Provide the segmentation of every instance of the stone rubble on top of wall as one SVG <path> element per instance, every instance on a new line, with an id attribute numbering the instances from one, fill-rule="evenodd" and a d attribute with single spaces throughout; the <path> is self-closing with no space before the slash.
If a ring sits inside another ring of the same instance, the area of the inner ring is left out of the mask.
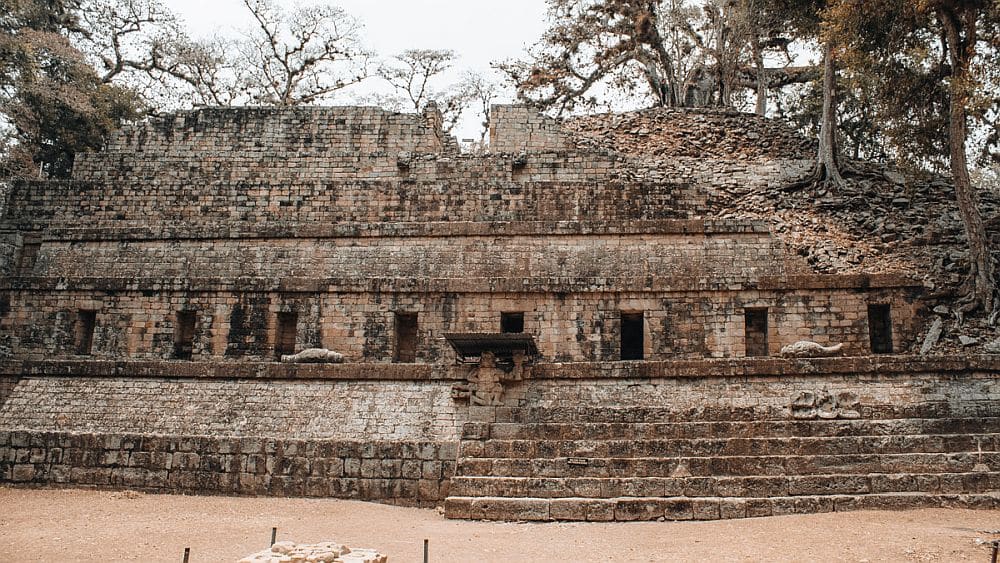
<path id="1" fill-rule="evenodd" d="M 376 550 L 367 548 L 350 548 L 332 541 L 312 544 L 299 544 L 289 541 L 281 541 L 274 544 L 268 549 L 241 559 L 238 563 L 300 563 L 313 562 L 336 563 L 387 563 L 388 558 Z"/>
<path id="2" fill-rule="evenodd" d="M 783 122 L 725 110 L 660 108 L 622 114 L 604 114 L 568 119 L 562 126 L 580 150 L 614 151 L 630 160 L 632 171 L 626 175 L 642 178 L 666 174 L 680 175 L 708 191 L 707 217 L 764 221 L 791 252 L 805 260 L 813 271 L 824 274 L 897 273 L 923 280 L 930 294 L 927 307 L 950 322 L 933 354 L 970 350 L 959 337 L 973 338 L 979 343 L 996 341 L 1000 331 L 981 318 L 963 318 L 956 303 L 970 267 L 963 224 L 950 179 L 943 175 L 904 172 L 890 165 L 852 162 L 863 174 L 848 177 L 847 185 L 840 191 L 822 184 L 791 191 L 790 185 L 810 171 L 815 144 Z M 1000 265 L 1000 194 L 980 190 L 980 208 L 997 261 Z M 784 176 L 769 169 L 770 165 L 786 171 Z"/>
<path id="3" fill-rule="evenodd" d="M 753 160 L 766 158 L 781 159 L 809 159 L 816 143 L 804 138 L 790 126 L 780 121 L 761 118 L 733 111 L 719 110 L 694 110 L 662 108 L 648 110 L 619 114 L 601 114 L 570 119 L 563 126 L 579 149 L 583 150 L 613 147 L 618 152 L 649 157 L 693 157 L 702 159 Z"/>

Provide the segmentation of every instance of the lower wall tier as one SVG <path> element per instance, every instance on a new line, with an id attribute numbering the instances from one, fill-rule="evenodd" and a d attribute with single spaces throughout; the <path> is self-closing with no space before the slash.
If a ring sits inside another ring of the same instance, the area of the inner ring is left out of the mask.
<path id="1" fill-rule="evenodd" d="M 300 440 L 123 434 L 87 434 L 54 432 L 0 431 L 0 481 L 23 485 L 66 485 L 105 488 L 122 488 L 175 493 L 328 497 L 373 501 L 412 506 L 434 506 L 447 497 L 450 477 L 455 473 L 456 442 Z"/>
<path id="2" fill-rule="evenodd" d="M 464 470 L 460 445 L 475 439 L 470 432 L 491 425 L 510 431 L 551 422 L 589 444 L 619 425 L 678 424 L 686 428 L 710 423 L 714 439 L 723 421 L 731 431 L 762 422 L 813 421 L 817 424 L 907 419 L 917 435 L 927 434 L 935 419 L 1000 417 L 1000 357 L 920 358 L 900 357 L 682 362 L 622 362 L 536 365 L 526 380 L 507 384 L 503 405 L 473 406 L 452 397 L 452 385 L 464 381 L 472 368 L 418 365 L 358 366 L 286 366 L 278 364 L 151 362 L 144 363 L 70 362 L 3 364 L 4 397 L 0 401 L 0 481 L 30 486 L 53 485 L 122 488 L 185 493 L 336 497 L 425 506 L 440 504 L 448 497 L 453 508 L 468 500 L 470 508 L 491 502 Z M 664 452 L 663 472 L 629 475 L 630 461 L 605 478 L 672 479 L 680 449 L 702 446 L 672 441 Z M 965 448 L 961 473 L 975 473 L 977 464 L 986 462 L 991 480 L 998 475 L 986 441 L 982 451 Z M 498 452 L 544 451 L 521 438 Z M 548 478 L 561 479 L 570 454 L 559 453 Z M 994 494 L 997 488 L 991 485 L 948 493 Z M 620 452 L 632 438 L 611 438 Z M 837 438 L 831 447 L 842 448 L 855 443 Z M 888 479 L 899 471 L 882 463 Z M 800 437 L 813 440 L 820 436 L 805 430 Z M 917 444 L 909 436 L 898 444 Z M 615 507 L 626 501 L 608 497 Z M 774 496 L 761 489 L 759 499 Z"/>

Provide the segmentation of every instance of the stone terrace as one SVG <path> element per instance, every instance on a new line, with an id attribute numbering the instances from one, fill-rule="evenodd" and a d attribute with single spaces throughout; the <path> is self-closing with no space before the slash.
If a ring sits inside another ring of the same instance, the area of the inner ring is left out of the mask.
<path id="1" fill-rule="evenodd" d="M 562 125 L 520 106 L 494 107 L 489 155 L 464 155 L 442 131 L 435 108 L 413 116 L 371 108 L 203 109 L 162 116 L 125 129 L 101 152 L 80 156 L 71 181 L 15 182 L 4 188 L 0 234 L 0 481 L 215 493 L 332 496 L 421 505 L 445 503 L 450 516 L 523 519 L 711 518 L 884 506 L 958 504 L 993 507 L 997 485 L 997 358 L 912 358 L 926 316 L 920 282 L 894 274 L 818 275 L 762 222 L 720 217 L 714 209 L 734 192 L 765 192 L 808 169 L 808 142 L 766 119 L 709 112 L 673 115 L 652 132 L 622 115 L 619 130 L 606 135 L 583 120 Z M 511 366 L 460 362 L 445 335 L 501 332 L 528 334 L 540 354 Z M 846 359 L 777 359 L 782 347 L 804 339 L 827 345 L 843 342 Z M 327 348 L 342 353 L 344 364 L 296 365 L 274 360 L 305 348 Z M 636 135 L 663 140 L 654 166 L 630 153 Z"/>

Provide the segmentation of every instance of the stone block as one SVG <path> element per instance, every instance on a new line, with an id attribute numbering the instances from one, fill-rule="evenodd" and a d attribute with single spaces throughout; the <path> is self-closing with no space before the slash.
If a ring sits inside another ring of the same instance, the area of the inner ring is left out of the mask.
<path id="1" fill-rule="evenodd" d="M 159 470 L 149 470 L 146 475 L 145 487 L 153 489 L 165 489 L 168 485 L 168 471 L 163 469 Z"/>
<path id="2" fill-rule="evenodd" d="M 643 521 L 656 520 L 664 517 L 667 501 L 663 499 L 617 499 L 615 502 L 615 520 L 620 521 Z M 690 519 L 690 503 L 687 503 L 688 517 L 685 519 Z"/>
<path id="3" fill-rule="evenodd" d="M 422 477 L 425 479 L 432 479 L 436 480 L 442 477 L 442 463 L 437 461 L 425 461 L 422 465 Z"/>
<path id="4" fill-rule="evenodd" d="M 721 504 L 719 499 L 709 499 L 692 499 L 691 504 L 692 518 L 696 520 L 716 520 L 721 518 Z"/>
<path id="5" fill-rule="evenodd" d="M 805 497 L 778 497 L 771 499 L 772 514 L 775 516 L 790 514 L 807 514 L 827 512 L 831 512 L 835 510 L 835 502 L 832 497 L 810 496 Z"/>
<path id="6" fill-rule="evenodd" d="M 670 498 L 672 499 L 666 499 L 663 503 L 664 517 L 668 520 L 690 520 L 694 518 L 695 512 L 696 500 Z M 705 507 L 702 507 L 702 511 L 706 511 L 713 501 L 704 501 Z M 716 510 L 718 510 L 717 503 L 716 504 Z"/>
<path id="7" fill-rule="evenodd" d="M 575 498 L 554 498 L 549 501 L 549 515 L 553 520 L 572 521 L 587 521 L 587 505 L 586 501 Z"/>
<path id="8" fill-rule="evenodd" d="M 417 491 L 419 500 L 441 500 L 440 484 L 439 480 L 429 479 L 422 479 L 418 481 Z"/>
<path id="9" fill-rule="evenodd" d="M 720 519 L 731 519 L 744 518 L 748 516 L 748 501 L 744 499 L 734 498 L 724 498 L 719 501 Z"/>
<path id="10" fill-rule="evenodd" d="M 444 503 L 444 513 L 447 518 L 458 519 L 472 519 L 472 509 L 473 499 L 465 497 L 447 497 Z"/>
<path id="11" fill-rule="evenodd" d="M 790 495 L 819 495 L 842 494 L 865 494 L 870 492 L 869 480 L 866 476 L 848 475 L 826 475 L 822 476 L 793 476 L 788 479 L 788 489 Z"/>
<path id="12" fill-rule="evenodd" d="M 550 519 L 549 512 L 549 501 L 541 499 L 504 499 L 478 498 L 473 500 L 471 511 L 471 518 L 479 519 L 515 521 L 545 521 Z"/>
<path id="13" fill-rule="evenodd" d="M 37 472 L 35 466 L 32 464 L 17 464 L 13 466 L 11 480 L 15 482 L 28 482 L 34 480 Z"/>

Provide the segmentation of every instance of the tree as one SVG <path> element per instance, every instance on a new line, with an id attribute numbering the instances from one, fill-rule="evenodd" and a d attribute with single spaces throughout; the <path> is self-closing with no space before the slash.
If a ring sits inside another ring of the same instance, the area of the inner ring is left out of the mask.
<path id="1" fill-rule="evenodd" d="M 812 171 L 802 179 L 789 185 L 786 189 L 795 189 L 818 183 L 830 183 L 835 187 L 843 187 L 845 182 L 841 170 L 844 165 L 841 161 L 838 139 L 837 65 L 838 47 L 832 36 L 825 36 L 822 32 L 823 16 L 828 4 L 827 0 L 775 0 L 766 3 L 766 8 L 787 23 L 797 37 L 812 39 L 818 43 L 821 53 L 821 62 L 822 74 L 820 90 L 822 98 L 819 108 L 819 129 L 816 159 Z"/>
<path id="2" fill-rule="evenodd" d="M 243 0 L 255 23 L 237 39 L 191 40 L 178 19 L 158 0 L 87 0 L 82 4 L 81 15 L 84 32 L 77 35 L 76 41 L 100 70 L 102 81 L 128 85 L 141 93 L 155 107 L 181 107 L 193 104 L 218 105 L 253 104 L 289 106 L 315 103 L 328 99 L 334 92 L 367 78 L 367 54 L 360 46 L 360 23 L 338 7 L 317 5 L 301 6 L 285 11 L 269 0 Z"/>
<path id="3" fill-rule="evenodd" d="M 552 23 L 539 42 L 531 48 L 528 60 L 504 62 L 500 67 L 517 87 L 519 98 L 560 114 L 578 107 L 590 108 L 617 92 L 651 106 L 678 106 L 731 105 L 735 90 L 750 88 L 760 96 L 769 89 L 807 80 L 816 72 L 811 68 L 768 68 L 764 66 L 764 51 L 787 48 L 788 39 L 780 36 L 780 25 L 761 17 L 760 0 L 667 0 L 661 1 L 619 0 L 549 0 L 549 17 Z"/>
<path id="4" fill-rule="evenodd" d="M 76 153 L 99 148 L 105 139 L 122 121 L 137 118 L 141 110 L 141 104 L 133 93 L 126 89 L 104 83 L 78 50 L 69 43 L 68 34 L 82 32 L 78 15 L 79 3 L 72 1 L 16 0 L 0 0 L 0 64 L 3 72 L 0 81 L 0 110 L 10 127 L 12 140 L 7 143 L 3 174 L 27 176 L 38 170 L 56 177 L 68 176 Z"/>
<path id="5" fill-rule="evenodd" d="M 431 83 L 439 82 L 443 74 L 450 69 L 457 57 L 452 50 L 412 49 L 401 52 L 380 66 L 377 73 L 394 88 L 395 95 L 379 99 L 380 105 L 400 111 L 407 110 L 420 111 L 429 102 L 435 102 L 443 116 L 443 131 L 449 134 L 457 123 L 470 101 L 471 93 L 460 83 L 437 87 Z"/>
<path id="6" fill-rule="evenodd" d="M 946 123 L 948 162 L 970 252 L 970 291 L 962 310 L 969 312 L 979 307 L 991 312 L 998 308 L 994 265 L 974 186 L 971 182 L 966 151 L 970 118 L 995 112 L 1000 101 L 994 81 L 990 92 L 989 73 L 995 72 L 995 59 L 982 62 L 980 53 L 995 53 L 1000 41 L 1000 3 L 989 0 L 922 0 L 915 2 L 904 0 L 837 0 L 827 14 L 832 35 L 850 47 L 859 64 L 871 63 L 874 72 L 879 72 L 891 84 L 896 96 L 910 96 L 909 108 L 883 105 L 883 109 L 898 122 L 901 114 L 920 123 Z M 940 97 L 922 95 L 929 83 L 944 84 L 945 104 Z"/>
<path id="7" fill-rule="evenodd" d="M 286 13 L 268 0 L 243 0 L 256 22 L 256 27 L 248 32 L 243 40 L 237 43 L 239 72 L 243 74 L 242 85 L 245 94 L 252 103 L 285 106 L 310 104 L 326 99 L 334 92 L 365 79 L 368 75 L 367 63 L 368 55 L 360 46 L 360 23 L 338 7 L 318 5 L 296 7 Z"/>
<path id="8" fill-rule="evenodd" d="M 484 145 L 490 128 L 490 109 L 500 95 L 501 86 L 495 81 L 475 72 L 467 71 L 463 76 L 460 87 L 467 92 L 470 102 L 475 105 L 478 113 L 482 117 L 479 144 Z"/>
<path id="9" fill-rule="evenodd" d="M 430 84 L 433 78 L 440 75 L 449 69 L 456 57 L 455 53 L 450 50 L 409 49 L 393 57 L 391 61 L 382 65 L 377 73 L 392 86 L 396 92 L 405 98 L 412 109 L 418 110 L 435 97 L 435 93 Z"/>

